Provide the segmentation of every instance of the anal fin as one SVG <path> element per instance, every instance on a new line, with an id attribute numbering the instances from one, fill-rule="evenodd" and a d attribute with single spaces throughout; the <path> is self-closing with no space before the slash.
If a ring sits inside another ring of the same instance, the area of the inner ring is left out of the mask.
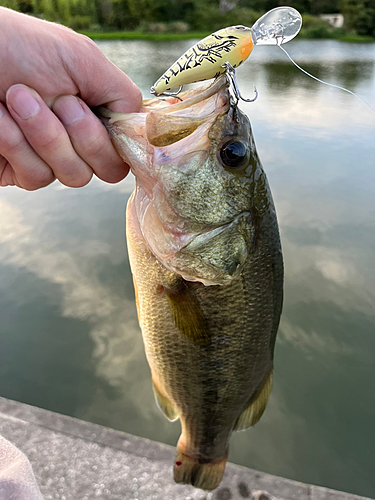
<path id="1" fill-rule="evenodd" d="M 168 420 L 173 421 L 177 420 L 179 417 L 178 413 L 176 409 L 170 402 L 168 398 L 161 394 L 159 390 L 156 386 L 154 382 L 153 383 L 153 388 L 155 397 L 157 404 Z"/>
<path id="2" fill-rule="evenodd" d="M 175 324 L 182 334 L 195 343 L 200 344 L 208 344 L 210 341 L 210 337 L 206 321 L 197 298 L 194 292 L 185 281 L 182 281 L 177 289 L 164 288 L 166 293 L 172 314 L 173 318 Z"/>
<path id="3" fill-rule="evenodd" d="M 273 371 L 271 370 L 260 392 L 255 400 L 251 402 L 245 410 L 241 414 L 237 420 L 235 425 L 234 430 L 239 431 L 244 430 L 254 425 L 258 422 L 262 415 L 265 409 L 269 399 L 270 394 L 272 390 L 273 380 Z"/>

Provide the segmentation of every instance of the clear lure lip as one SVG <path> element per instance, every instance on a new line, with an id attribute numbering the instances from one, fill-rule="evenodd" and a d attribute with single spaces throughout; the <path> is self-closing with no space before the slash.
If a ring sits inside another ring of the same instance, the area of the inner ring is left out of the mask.
<path id="1" fill-rule="evenodd" d="M 295 9 L 291 7 L 278 7 L 271 10 L 258 19 L 250 29 L 254 45 L 281 45 L 290 41 L 298 34 L 302 26 L 302 18 L 299 12 Z"/>

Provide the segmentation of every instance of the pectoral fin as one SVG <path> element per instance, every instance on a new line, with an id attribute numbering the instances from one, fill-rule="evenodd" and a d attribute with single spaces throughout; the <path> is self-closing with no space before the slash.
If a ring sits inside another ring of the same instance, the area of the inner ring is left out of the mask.
<path id="1" fill-rule="evenodd" d="M 270 394 L 272 390 L 273 380 L 273 372 L 271 371 L 264 385 L 257 398 L 253 401 L 249 405 L 242 413 L 237 420 L 234 430 L 239 431 L 244 430 L 254 425 L 258 422 L 262 415 L 266 407 Z"/>
<path id="2" fill-rule="evenodd" d="M 210 338 L 207 323 L 204 316 L 197 298 L 193 291 L 189 287 L 185 281 L 184 280 L 176 290 L 165 288 L 166 293 L 171 310 L 173 318 L 175 324 L 182 334 L 195 343 L 200 344 L 207 344 L 210 342 Z"/>
<path id="3" fill-rule="evenodd" d="M 176 409 L 170 402 L 168 398 L 162 395 L 158 388 L 156 386 L 154 382 L 153 383 L 153 388 L 156 401 L 159 407 L 164 414 L 167 418 L 168 420 L 173 421 L 177 420 L 179 417 L 178 413 Z"/>

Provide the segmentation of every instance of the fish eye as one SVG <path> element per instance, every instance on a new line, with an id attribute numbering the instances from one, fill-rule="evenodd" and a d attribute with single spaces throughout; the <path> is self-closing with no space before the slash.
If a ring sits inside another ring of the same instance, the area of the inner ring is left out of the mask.
<path id="1" fill-rule="evenodd" d="M 236 140 L 230 140 L 221 147 L 220 152 L 220 157 L 222 162 L 225 167 L 234 168 L 241 166 L 248 157 L 248 147 L 244 142 Z"/>

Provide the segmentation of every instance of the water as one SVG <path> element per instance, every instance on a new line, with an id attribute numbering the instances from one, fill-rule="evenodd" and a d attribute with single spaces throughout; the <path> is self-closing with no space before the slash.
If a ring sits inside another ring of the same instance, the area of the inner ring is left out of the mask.
<path id="1" fill-rule="evenodd" d="M 375 268 L 375 114 L 350 94 L 319 84 L 300 73 L 277 47 L 256 47 L 246 64 L 238 71 L 239 86 L 244 97 L 252 96 L 254 83 L 260 94 L 258 101 L 240 106 L 250 117 L 259 153 L 270 182 L 278 214 L 285 261 L 285 304 L 276 349 L 275 387 L 264 417 L 253 429 L 232 437 L 230 459 L 234 462 L 279 475 L 368 496 L 375 496 L 374 462 L 375 422 L 375 323 L 374 302 Z M 179 435 L 179 424 L 167 422 L 155 405 L 136 314 L 124 235 L 124 210 L 134 182 L 130 177 L 116 186 L 94 181 L 84 189 L 72 190 L 56 184 L 31 194 L 15 188 L 0 189 L 0 395 L 174 445 Z M 286 47 L 301 66 L 319 78 L 351 89 L 375 107 L 375 45 L 344 44 L 336 41 L 293 41 Z M 135 80 L 145 94 L 162 73 L 192 42 L 163 43 L 131 42 L 99 42 L 102 51 Z"/>

